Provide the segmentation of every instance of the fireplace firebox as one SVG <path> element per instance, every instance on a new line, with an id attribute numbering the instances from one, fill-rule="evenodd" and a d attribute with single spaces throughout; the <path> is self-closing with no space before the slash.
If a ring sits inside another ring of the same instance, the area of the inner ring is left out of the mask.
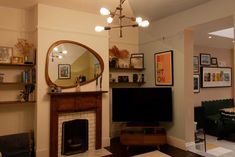
<path id="1" fill-rule="evenodd" d="M 88 120 L 86 119 L 74 119 L 76 120 L 67 121 L 62 124 L 62 145 L 61 149 L 62 155 L 70 155 L 85 152 L 87 149 L 88 151 Z"/>

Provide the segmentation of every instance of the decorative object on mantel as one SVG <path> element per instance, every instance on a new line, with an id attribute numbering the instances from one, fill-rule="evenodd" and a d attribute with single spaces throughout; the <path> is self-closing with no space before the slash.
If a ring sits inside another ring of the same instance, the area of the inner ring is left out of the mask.
<path id="1" fill-rule="evenodd" d="M 101 15 L 108 16 L 107 21 L 109 24 L 113 22 L 114 19 L 117 20 L 115 19 L 119 20 L 119 25 L 111 26 L 97 26 L 95 27 L 95 31 L 100 32 L 104 30 L 110 30 L 115 28 L 119 28 L 120 30 L 120 37 L 122 37 L 122 28 L 127 27 L 147 27 L 149 26 L 149 22 L 148 20 L 144 20 L 140 17 L 131 17 L 127 16 L 122 13 L 123 9 L 123 7 L 122 6 L 125 1 L 126 0 L 120 0 L 120 4 L 116 7 L 115 11 L 111 12 L 106 8 L 101 8 L 100 11 Z M 126 21 L 123 20 L 131 20 L 127 23 Z"/>
<path id="2" fill-rule="evenodd" d="M 96 79 L 96 88 L 98 92 L 100 90 L 101 92 L 102 88 L 102 74 L 100 77 Z"/>
<path id="3" fill-rule="evenodd" d="M 27 64 L 32 64 L 34 60 L 35 55 L 34 52 L 35 54 L 34 45 L 29 43 L 28 43 L 26 39 L 18 39 L 18 41 L 16 45 L 14 46 L 17 48 L 20 53 L 24 55 L 24 63 Z"/>
<path id="4" fill-rule="evenodd" d="M 48 89 L 48 92 L 51 93 L 59 93 L 63 90 L 60 89 L 62 88 L 54 85 L 50 85 Z"/>

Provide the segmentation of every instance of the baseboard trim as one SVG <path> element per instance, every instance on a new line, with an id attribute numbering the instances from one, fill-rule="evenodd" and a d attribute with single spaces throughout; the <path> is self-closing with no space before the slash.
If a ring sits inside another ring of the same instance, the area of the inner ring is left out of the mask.
<path id="1" fill-rule="evenodd" d="M 195 148 L 196 145 L 195 142 L 187 142 L 185 145 L 187 150 L 190 150 L 191 148 Z"/>
<path id="2" fill-rule="evenodd" d="M 183 150 L 187 150 L 186 147 L 186 142 L 184 140 L 171 136 L 167 136 L 167 143 L 172 146 L 179 148 Z"/>
<path id="3" fill-rule="evenodd" d="M 47 149 L 39 149 L 41 150 L 36 150 L 36 157 L 49 157 L 49 150 Z"/>
<path id="4" fill-rule="evenodd" d="M 104 138 L 102 140 L 102 147 L 106 147 L 110 146 L 110 138 L 108 137 Z"/>

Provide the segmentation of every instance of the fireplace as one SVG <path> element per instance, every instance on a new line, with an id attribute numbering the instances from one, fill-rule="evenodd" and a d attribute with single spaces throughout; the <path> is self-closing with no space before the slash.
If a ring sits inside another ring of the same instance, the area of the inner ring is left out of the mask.
<path id="1" fill-rule="evenodd" d="M 57 157 L 58 155 L 58 124 L 59 114 L 76 113 L 84 112 L 89 111 L 94 111 L 95 115 L 95 149 L 100 149 L 101 147 L 102 131 L 101 133 L 102 127 L 102 94 L 104 93 L 108 93 L 105 91 L 93 91 L 89 92 L 76 92 L 54 93 L 49 93 L 51 97 L 50 124 L 50 157 Z"/>

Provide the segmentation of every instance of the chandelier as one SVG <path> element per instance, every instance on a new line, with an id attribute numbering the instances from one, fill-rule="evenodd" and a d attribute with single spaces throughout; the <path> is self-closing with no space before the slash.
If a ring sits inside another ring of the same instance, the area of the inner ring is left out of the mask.
<path id="1" fill-rule="evenodd" d="M 52 62 L 53 62 L 55 58 L 62 59 L 64 56 L 65 55 L 69 52 L 67 50 L 59 51 L 58 47 L 55 47 L 53 50 L 52 54 L 51 55 Z"/>
<path id="2" fill-rule="evenodd" d="M 123 9 L 123 7 L 122 6 L 125 1 L 126 0 L 120 0 L 120 3 L 113 12 L 112 12 L 105 8 L 101 8 L 100 11 L 101 15 L 105 16 L 109 16 L 107 18 L 107 23 L 111 24 L 112 23 L 114 18 L 117 17 L 119 20 L 119 25 L 113 26 L 97 26 L 95 27 L 95 31 L 100 32 L 104 30 L 109 30 L 117 28 L 121 29 L 120 30 L 120 37 L 122 37 L 122 28 L 127 27 L 147 27 L 149 26 L 149 22 L 148 20 L 144 20 L 140 17 L 131 17 L 127 16 L 122 13 Z M 129 24 L 125 24 L 123 23 L 123 19 L 127 19 L 130 20 L 131 23 Z"/>

